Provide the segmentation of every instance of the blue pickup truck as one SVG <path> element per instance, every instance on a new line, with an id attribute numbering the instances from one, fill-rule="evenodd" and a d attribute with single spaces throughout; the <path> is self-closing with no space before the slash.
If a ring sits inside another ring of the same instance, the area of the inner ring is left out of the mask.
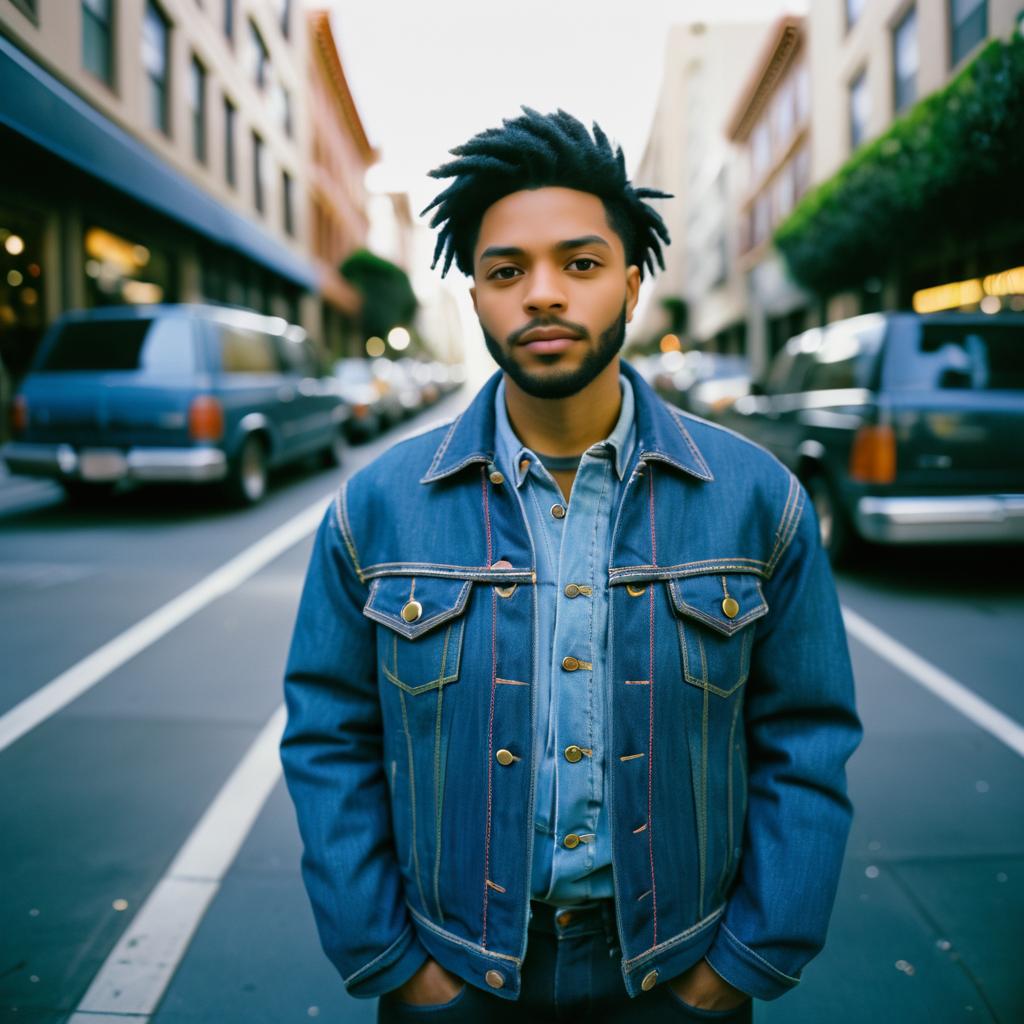
<path id="1" fill-rule="evenodd" d="M 802 479 L 814 501 L 824 545 L 836 563 L 848 558 L 861 538 L 884 544 L 923 543 L 1024 542 L 1024 315 L 1017 313 L 984 314 L 888 312 L 861 316 L 807 331 L 789 340 L 774 360 L 766 377 L 718 418 L 774 453 Z"/>
<path id="2" fill-rule="evenodd" d="M 52 325 L 12 403 L 12 439 L 1 451 L 11 472 L 54 478 L 76 499 L 107 489 L 120 481 L 218 483 L 238 502 L 251 505 L 264 497 L 269 469 L 314 453 L 331 462 L 341 460 L 347 408 L 305 330 L 284 320 L 232 308 L 189 303 L 92 309 L 65 314 Z"/>

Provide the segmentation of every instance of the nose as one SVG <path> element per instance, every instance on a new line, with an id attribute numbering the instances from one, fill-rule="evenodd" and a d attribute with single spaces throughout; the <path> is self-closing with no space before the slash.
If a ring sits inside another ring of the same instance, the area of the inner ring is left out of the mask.
<path id="1" fill-rule="evenodd" d="M 558 272 L 553 268 L 537 265 L 530 276 L 529 286 L 523 299 L 524 312 L 532 315 L 554 312 L 565 312 L 567 305 L 566 295 L 560 281 Z"/>

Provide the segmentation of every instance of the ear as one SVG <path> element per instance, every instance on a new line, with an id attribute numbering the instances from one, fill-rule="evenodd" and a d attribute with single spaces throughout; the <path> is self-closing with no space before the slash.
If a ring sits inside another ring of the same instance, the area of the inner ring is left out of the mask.
<path id="1" fill-rule="evenodd" d="M 633 313 L 638 301 L 640 284 L 640 271 L 637 265 L 630 265 L 626 271 L 626 319 L 627 323 L 631 321 Z"/>
<path id="2" fill-rule="evenodd" d="M 474 311 L 478 314 L 477 302 L 476 293 L 476 289 L 475 284 L 469 288 L 469 292 L 473 305 Z"/>

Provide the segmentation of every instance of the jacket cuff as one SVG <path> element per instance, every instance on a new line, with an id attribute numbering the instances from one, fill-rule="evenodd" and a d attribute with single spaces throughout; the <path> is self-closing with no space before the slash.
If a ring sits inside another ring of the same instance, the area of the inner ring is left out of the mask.
<path id="1" fill-rule="evenodd" d="M 420 942 L 411 923 L 390 947 L 374 959 L 343 981 L 350 996 L 358 998 L 371 998 L 396 989 L 412 977 L 428 958 L 429 954 Z"/>
<path id="2" fill-rule="evenodd" d="M 800 979 L 782 973 L 752 949 L 735 937 L 724 924 L 720 924 L 713 941 L 705 956 L 708 963 L 723 979 L 736 988 L 758 999 L 769 1000 L 777 998 L 797 985 Z"/>

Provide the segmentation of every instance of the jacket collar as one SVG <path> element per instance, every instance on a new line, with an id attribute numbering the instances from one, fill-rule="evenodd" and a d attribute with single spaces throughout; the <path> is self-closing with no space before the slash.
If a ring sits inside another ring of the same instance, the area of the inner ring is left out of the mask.
<path id="1" fill-rule="evenodd" d="M 634 367 L 625 360 L 620 360 L 620 371 L 630 380 L 634 391 L 638 460 L 663 462 L 702 481 L 711 481 L 715 478 L 680 417 L 656 394 Z M 495 455 L 495 395 L 503 372 L 499 369 L 487 381 L 469 405 L 451 424 L 420 483 L 431 483 L 451 475 L 473 463 L 493 463 Z"/>

